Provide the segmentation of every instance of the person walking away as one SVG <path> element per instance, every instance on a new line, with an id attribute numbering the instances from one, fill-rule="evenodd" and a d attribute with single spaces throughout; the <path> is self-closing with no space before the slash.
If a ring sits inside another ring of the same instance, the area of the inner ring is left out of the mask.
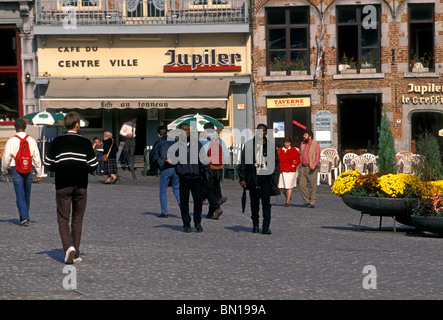
<path id="1" fill-rule="evenodd" d="M 102 158 L 104 153 L 103 144 L 99 137 L 94 137 L 93 140 L 94 141 L 93 145 L 93 149 L 95 150 L 98 162 L 99 162 L 99 175 L 102 175 L 104 170 L 104 164 Z"/>
<path id="2" fill-rule="evenodd" d="M 104 134 L 104 141 L 103 146 L 104 150 L 104 154 L 108 156 L 106 161 L 104 161 L 104 174 L 108 176 L 104 183 L 105 184 L 115 184 L 116 181 L 119 180 L 118 175 L 118 169 L 116 156 L 118 152 L 118 148 L 114 140 L 111 132 L 107 131 Z"/>
<path id="3" fill-rule="evenodd" d="M 36 174 L 35 182 L 40 182 L 42 173 L 40 155 L 37 143 L 33 138 L 26 134 L 26 122 L 22 119 L 17 119 L 14 124 L 16 134 L 7 141 L 2 158 L 1 167 L 2 175 L 6 180 L 8 176 L 8 168 L 10 166 L 16 198 L 16 204 L 19 212 L 20 226 L 29 226 L 29 215 L 31 196 L 31 191 L 33 176 L 32 166 L 35 168 Z M 24 148 L 28 148 L 29 153 L 25 152 Z M 23 140 L 23 148 L 21 146 Z"/>
<path id="4" fill-rule="evenodd" d="M 257 132 L 255 137 L 247 142 L 248 143 L 242 151 L 241 157 L 241 161 L 238 168 L 240 184 L 242 188 L 249 189 L 251 213 L 251 219 L 253 224 L 252 233 L 259 233 L 259 221 L 260 201 L 262 206 L 263 219 L 262 226 L 262 234 L 271 234 L 270 226 L 271 218 L 271 207 L 270 196 L 279 194 L 278 185 L 278 178 L 280 171 L 280 166 L 278 154 L 276 149 L 272 147 L 273 154 L 269 155 L 275 158 L 274 168 L 268 167 L 268 163 L 262 160 L 267 158 L 268 141 L 267 134 L 267 126 L 262 123 L 257 126 Z M 254 159 L 253 163 L 246 163 L 247 158 L 246 153 L 251 151 L 252 150 Z"/>
<path id="5" fill-rule="evenodd" d="M 69 112 L 64 119 L 64 124 L 68 132 L 55 138 L 49 147 L 43 162 L 55 173 L 55 181 L 57 216 L 57 220 L 59 228 L 59 232 L 65 254 L 64 263 L 69 264 L 81 261 L 80 254 L 80 246 L 82 231 L 82 225 L 87 203 L 88 174 L 94 172 L 98 166 L 98 162 L 90 140 L 79 135 L 81 115 L 76 112 Z M 71 225 L 68 224 L 71 218 Z"/>
<path id="6" fill-rule="evenodd" d="M 320 147 L 318 143 L 313 139 L 313 135 L 312 131 L 308 130 L 303 134 L 303 140 L 300 146 L 301 161 L 300 174 L 300 183 L 299 183 L 301 195 L 305 202 L 302 207 L 316 208 L 315 207 L 317 188 L 317 182 L 318 166 L 320 159 Z"/>
<path id="7" fill-rule="evenodd" d="M 204 187 L 206 196 L 209 202 L 209 208 L 206 218 L 211 219 L 218 220 L 223 211 L 220 205 L 227 201 L 227 198 L 222 196 L 221 181 L 224 163 L 229 163 L 229 152 L 223 140 L 220 139 L 214 126 L 212 123 L 208 122 L 204 126 L 205 139 L 200 140 L 202 144 L 206 154 L 209 159 L 210 163 L 211 174 L 207 182 Z"/>
<path id="8" fill-rule="evenodd" d="M 136 144 L 135 137 L 136 139 L 136 126 L 137 116 L 133 116 L 130 121 L 124 123 L 121 128 L 120 133 L 124 138 L 124 142 L 125 142 L 122 153 L 123 157 L 122 161 L 122 169 L 126 169 L 127 166 L 131 172 L 133 181 L 136 177 L 134 170 L 134 156 Z"/>
<path id="9" fill-rule="evenodd" d="M 162 125 L 157 128 L 157 134 L 160 139 L 155 142 L 149 156 L 151 167 L 161 170 L 160 176 L 159 189 L 159 197 L 161 209 L 160 218 L 166 218 L 169 216 L 167 206 L 167 189 L 170 184 L 172 186 L 172 190 L 178 204 L 179 206 L 180 204 L 179 178 L 175 171 L 175 169 L 171 162 L 167 157 L 168 149 L 176 142 L 172 140 L 168 140 L 168 130 L 166 126 Z"/>
<path id="10" fill-rule="evenodd" d="M 202 202 L 202 196 L 203 180 L 207 181 L 211 173 L 209 163 L 205 165 L 206 161 L 202 162 L 200 157 L 202 146 L 197 137 L 191 139 L 190 134 L 190 128 L 186 123 L 179 126 L 182 135 L 174 145 L 175 155 L 175 159 L 178 159 L 177 163 L 171 162 L 175 167 L 176 172 L 179 177 L 180 209 L 183 225 L 183 231 L 187 233 L 191 232 L 191 218 L 189 212 L 189 195 L 191 192 L 193 198 L 194 206 L 193 214 L 194 224 L 197 232 L 204 232 L 201 224 Z M 169 151 L 168 158 L 172 158 Z"/>
<path id="11" fill-rule="evenodd" d="M 297 168 L 300 164 L 300 156 L 299 152 L 296 148 L 292 146 L 292 138 L 285 138 L 283 142 L 283 146 L 279 148 L 278 155 L 279 153 L 280 167 L 279 188 L 284 195 L 286 199 L 284 207 L 288 207 L 291 199 L 293 189 L 296 185 L 296 178 L 297 180 L 296 172 Z"/>

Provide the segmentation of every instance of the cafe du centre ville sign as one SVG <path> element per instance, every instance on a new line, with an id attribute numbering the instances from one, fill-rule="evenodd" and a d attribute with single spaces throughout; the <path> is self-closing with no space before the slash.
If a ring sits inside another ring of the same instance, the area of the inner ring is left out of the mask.
<path id="1" fill-rule="evenodd" d="M 234 40 L 229 46 L 217 46 L 215 39 L 203 38 L 195 40 L 192 47 L 183 46 L 179 48 L 168 47 L 164 44 L 172 42 L 170 41 L 132 42 L 115 39 L 111 47 L 104 37 L 97 36 L 96 42 L 83 42 L 63 41 L 63 37 L 55 39 L 48 37 L 45 44 L 40 43 L 38 51 L 39 77 L 60 77 L 64 78 L 83 77 L 132 77 L 155 76 L 181 76 L 185 73 L 209 73 L 216 75 L 248 74 L 249 68 L 243 58 L 246 53 L 246 46 L 240 43 L 236 45 Z"/>

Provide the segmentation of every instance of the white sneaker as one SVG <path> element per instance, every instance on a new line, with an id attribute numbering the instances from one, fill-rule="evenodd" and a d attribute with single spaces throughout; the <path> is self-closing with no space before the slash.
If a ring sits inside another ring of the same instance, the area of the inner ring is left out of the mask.
<path id="1" fill-rule="evenodd" d="M 75 248 L 72 245 L 71 248 L 70 246 L 66 252 L 65 259 L 65 264 L 70 264 L 74 263 L 74 256 L 76 252 Z"/>
<path id="2" fill-rule="evenodd" d="M 79 257 L 74 259 L 73 260 L 74 263 L 78 263 L 82 262 L 82 258 Z"/>

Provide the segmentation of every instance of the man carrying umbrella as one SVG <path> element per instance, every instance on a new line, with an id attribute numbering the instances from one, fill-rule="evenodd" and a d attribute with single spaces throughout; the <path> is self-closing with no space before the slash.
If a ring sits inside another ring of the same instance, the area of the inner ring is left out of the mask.
<path id="1" fill-rule="evenodd" d="M 2 173 L 4 178 L 8 177 L 7 167 L 10 166 L 13 180 L 14 188 L 16 195 L 16 201 L 20 217 L 20 226 L 29 226 L 29 213 L 31 194 L 32 179 L 33 177 L 32 169 L 26 173 L 20 172 L 16 167 L 15 159 L 20 147 L 21 140 L 26 139 L 28 143 L 30 153 L 32 157 L 32 163 L 36 171 L 36 182 L 41 181 L 41 164 L 40 155 L 36 141 L 25 133 L 26 123 L 23 119 L 17 119 L 14 124 L 16 132 L 16 135 L 9 139 L 6 144 L 2 159 Z"/>
<path id="2" fill-rule="evenodd" d="M 241 162 L 239 165 L 239 178 L 241 187 L 249 190 L 251 210 L 251 218 L 253 225 L 252 233 L 259 233 L 259 219 L 260 201 L 262 205 L 263 216 L 262 234 L 272 234 L 269 228 L 271 220 L 271 206 L 270 197 L 273 195 L 278 195 L 280 191 L 277 184 L 280 171 L 280 166 L 278 154 L 274 146 L 268 145 L 267 128 L 266 124 L 258 124 L 256 137 L 248 141 L 241 155 Z M 245 206 L 245 193 L 242 197 L 242 205 Z M 247 152 L 251 153 L 252 157 L 247 156 Z M 249 164 L 248 158 L 253 158 Z M 274 167 L 271 166 L 272 162 L 274 162 Z M 267 152 L 273 152 L 270 154 Z"/>

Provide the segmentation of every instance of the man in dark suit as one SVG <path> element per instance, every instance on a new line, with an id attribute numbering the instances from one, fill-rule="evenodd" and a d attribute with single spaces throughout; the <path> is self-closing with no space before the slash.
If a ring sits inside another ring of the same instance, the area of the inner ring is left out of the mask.
<path id="1" fill-rule="evenodd" d="M 261 200 L 263 215 L 262 234 L 271 234 L 270 226 L 271 218 L 271 205 L 270 196 L 281 194 L 277 184 L 280 171 L 280 164 L 278 154 L 276 148 L 270 144 L 268 148 L 267 127 L 265 124 L 258 124 L 256 137 L 248 141 L 242 152 L 241 158 L 241 162 L 238 169 L 239 173 L 240 186 L 249 190 L 251 211 L 251 218 L 253 225 L 252 233 L 259 233 L 259 218 L 260 202 Z M 252 161 L 248 163 L 247 152 L 252 152 Z M 269 154 L 268 149 L 274 154 Z"/>

